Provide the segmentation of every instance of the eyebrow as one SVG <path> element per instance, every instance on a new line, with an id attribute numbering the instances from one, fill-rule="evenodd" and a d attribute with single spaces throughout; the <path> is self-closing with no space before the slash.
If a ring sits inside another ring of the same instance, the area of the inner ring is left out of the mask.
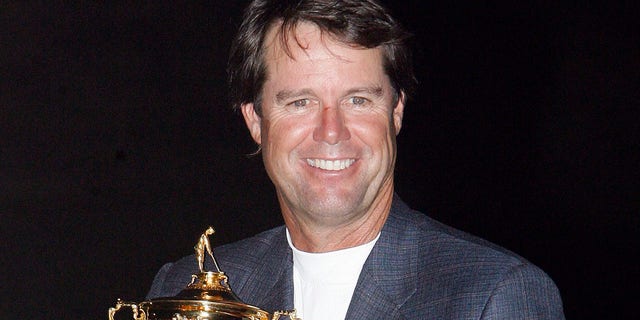
<path id="1" fill-rule="evenodd" d="M 361 93 L 365 93 L 374 96 L 375 98 L 379 98 L 383 96 L 384 94 L 384 90 L 379 86 L 373 86 L 371 87 L 367 87 L 355 88 L 347 91 L 347 96 L 349 95 Z"/>
<path id="2" fill-rule="evenodd" d="M 313 95 L 313 91 L 310 89 L 301 89 L 299 90 L 282 90 L 277 93 L 275 97 L 275 102 L 278 104 L 282 104 L 288 101 L 297 97 L 308 95 Z M 345 96 L 349 96 L 355 94 L 360 94 L 365 93 L 373 96 L 380 99 L 384 94 L 384 90 L 379 86 L 373 86 L 369 87 L 359 87 L 351 89 L 346 92 Z"/>
<path id="3" fill-rule="evenodd" d="M 275 97 L 275 100 L 277 104 L 282 104 L 295 97 L 312 94 L 312 90 L 310 89 L 302 89 L 300 90 L 282 90 L 277 93 Z"/>

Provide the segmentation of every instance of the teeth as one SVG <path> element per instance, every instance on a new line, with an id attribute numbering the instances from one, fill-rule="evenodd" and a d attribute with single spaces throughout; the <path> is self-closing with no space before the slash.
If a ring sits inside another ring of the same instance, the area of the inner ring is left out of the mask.
<path id="1" fill-rule="evenodd" d="M 344 169 L 349 167 L 356 161 L 353 159 L 334 160 L 314 159 L 307 159 L 307 163 L 311 166 L 325 170 L 335 171 Z"/>

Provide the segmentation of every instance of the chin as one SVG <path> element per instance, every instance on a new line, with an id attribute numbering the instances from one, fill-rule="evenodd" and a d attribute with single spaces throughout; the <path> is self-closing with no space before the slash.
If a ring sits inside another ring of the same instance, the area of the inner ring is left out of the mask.
<path id="1" fill-rule="evenodd" d="M 353 194 L 347 195 L 322 194 L 310 199 L 308 208 L 317 215 L 326 216 L 341 216 L 353 214 L 360 205 L 361 199 L 363 198 Z"/>

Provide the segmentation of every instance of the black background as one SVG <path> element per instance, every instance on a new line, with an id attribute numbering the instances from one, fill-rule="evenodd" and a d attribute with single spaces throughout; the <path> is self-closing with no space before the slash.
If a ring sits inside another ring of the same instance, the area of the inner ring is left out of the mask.
<path id="1" fill-rule="evenodd" d="M 192 252 L 192 246 L 208 224 L 217 228 L 213 243 L 220 244 L 240 239 L 281 223 L 274 192 L 258 157 L 248 157 L 255 150 L 239 114 L 231 111 L 226 100 L 225 67 L 228 46 L 238 24 L 243 3 L 232 1 L 79 3 L 0 1 L 0 308 L 0 318 L 81 319 L 106 319 L 106 311 L 119 298 L 142 301 L 159 266 Z M 397 1 L 391 6 L 399 19 L 415 34 L 415 65 L 421 86 L 406 108 L 403 129 L 398 139 L 397 192 L 412 206 L 441 221 L 480 236 L 519 253 L 547 271 L 560 288 L 568 319 L 620 318 L 635 310 L 638 285 L 639 210 L 638 123 L 640 58 L 637 11 L 630 2 L 575 6 L 559 2 L 428 3 Z"/>

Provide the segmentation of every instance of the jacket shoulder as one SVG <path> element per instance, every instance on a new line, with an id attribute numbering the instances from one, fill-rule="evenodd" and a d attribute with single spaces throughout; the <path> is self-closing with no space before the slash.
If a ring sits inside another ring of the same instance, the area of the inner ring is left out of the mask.
<path id="1" fill-rule="evenodd" d="M 404 305 L 405 315 L 410 317 L 422 314 L 456 315 L 462 318 L 472 315 L 478 318 L 502 315 L 496 319 L 536 318 L 545 319 L 562 319 L 562 305 L 557 287 L 546 273 L 523 257 L 501 246 L 441 223 L 420 212 L 411 209 L 403 203 L 395 204 L 389 219 L 390 228 L 400 235 L 398 241 L 404 246 L 414 248 L 415 276 L 413 280 L 417 285 L 413 295 Z"/>
<path id="2" fill-rule="evenodd" d="M 252 271 L 274 247 L 274 245 L 279 239 L 285 235 L 284 226 L 280 226 L 245 239 L 217 247 L 213 249 L 214 256 L 221 270 L 229 276 L 231 285 L 237 285 L 243 281 L 244 275 Z M 192 275 L 199 272 L 196 258 L 193 254 L 184 257 L 174 262 L 163 265 L 154 278 L 151 288 L 147 295 L 147 299 L 153 299 L 163 297 L 171 297 L 176 295 L 190 283 Z M 205 259 L 205 270 L 215 270 L 215 267 L 209 259 Z"/>

